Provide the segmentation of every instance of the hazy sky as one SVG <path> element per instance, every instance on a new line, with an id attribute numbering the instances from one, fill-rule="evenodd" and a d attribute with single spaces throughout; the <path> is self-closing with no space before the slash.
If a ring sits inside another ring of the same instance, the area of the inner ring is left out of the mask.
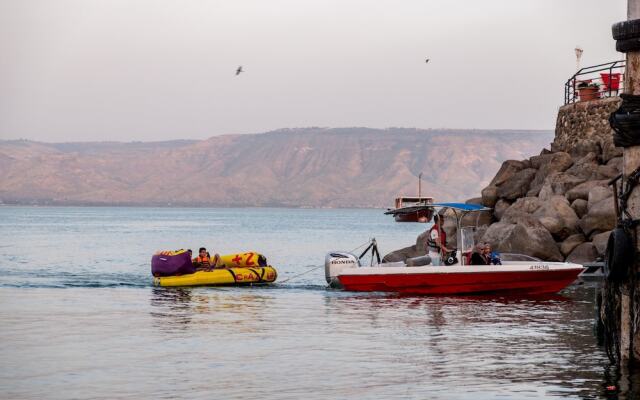
<path id="1" fill-rule="evenodd" d="M 611 23 L 626 19 L 626 0 L 419 0 L 415 1 L 243 0 L 213 1 L 183 0 L 0 0 L 0 139 L 25 138 L 44 141 L 155 140 L 186 138 L 204 138 L 219 134 L 261 132 L 278 128 L 317 126 L 335 127 L 356 126 L 376 127 L 553 129 L 558 106 L 563 102 L 563 84 L 575 71 L 575 45 L 584 47 L 583 67 L 623 58 L 611 37 Z M 236 77 L 235 70 L 241 64 L 246 72 Z"/>

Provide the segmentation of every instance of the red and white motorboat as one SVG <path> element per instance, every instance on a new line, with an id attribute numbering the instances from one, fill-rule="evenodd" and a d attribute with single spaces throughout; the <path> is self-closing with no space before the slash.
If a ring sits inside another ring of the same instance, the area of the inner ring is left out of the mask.
<path id="1" fill-rule="evenodd" d="M 545 294 L 558 292 L 573 282 L 584 269 L 582 265 L 565 262 L 549 262 L 523 255 L 501 254 L 501 265 L 468 265 L 469 256 L 474 247 L 472 229 L 460 228 L 459 222 L 466 213 L 474 211 L 487 211 L 484 207 L 477 205 L 454 203 L 439 203 L 432 206 L 453 209 L 456 213 L 458 224 L 458 239 L 461 249 L 457 251 L 455 257 L 450 257 L 449 265 L 437 266 L 429 265 L 431 260 L 426 256 L 410 259 L 405 262 L 385 263 L 373 263 L 373 250 L 371 266 L 364 266 L 359 262 L 366 252 L 359 257 L 349 252 L 329 252 L 325 260 L 325 273 L 327 281 L 332 287 L 337 287 L 350 291 L 377 291 L 433 295 L 498 293 L 503 294 Z M 368 249 L 376 250 L 376 244 L 374 239 Z"/>
<path id="2" fill-rule="evenodd" d="M 338 286 L 349 291 L 380 291 L 419 294 L 463 294 L 484 293 L 529 294 L 555 293 L 563 289 L 574 281 L 583 269 L 581 265 L 569 263 L 535 261 L 525 262 L 511 262 L 500 265 L 475 266 L 467 265 L 410 267 L 406 266 L 385 266 L 381 264 L 371 267 L 349 267 L 341 269 L 335 276 L 330 276 L 328 280 L 334 286 Z"/>

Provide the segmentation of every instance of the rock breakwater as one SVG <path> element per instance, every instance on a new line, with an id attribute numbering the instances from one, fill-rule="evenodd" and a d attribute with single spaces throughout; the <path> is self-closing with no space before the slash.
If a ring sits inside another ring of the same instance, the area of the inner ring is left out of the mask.
<path id="1" fill-rule="evenodd" d="M 488 242 L 499 252 L 524 254 L 550 261 L 567 261 L 580 263 L 593 262 L 603 257 L 609 235 L 616 223 L 615 208 L 612 188 L 607 183 L 622 172 L 622 149 L 614 146 L 608 116 L 619 106 L 620 98 L 609 98 L 572 104 L 561 107 L 558 114 L 554 140 L 549 149 L 543 149 L 540 154 L 523 160 L 505 160 L 495 176 L 481 192 L 481 197 L 470 199 L 466 203 L 477 203 L 493 209 L 479 218 L 468 216 L 463 219 L 461 226 L 477 225 L 476 241 Z M 385 259 L 392 262 L 426 253 L 423 234 L 417 238 L 416 245 L 390 253 Z M 450 217 L 444 225 L 451 247 L 455 246 L 455 224 Z"/>
<path id="2" fill-rule="evenodd" d="M 521 161 L 509 160 L 504 162 L 493 180 L 482 191 L 482 199 L 472 199 L 493 208 L 493 223 L 478 230 L 479 240 L 491 243 L 498 251 L 522 253 L 552 261 L 592 262 L 603 256 L 610 231 L 615 227 L 616 221 L 613 191 L 608 182 L 622 172 L 622 150 L 614 146 L 608 117 L 619 105 L 619 97 L 566 105 L 560 108 L 557 119 L 555 137 L 550 150 L 544 149 L 540 154 Z"/>
<path id="3" fill-rule="evenodd" d="M 482 241 L 489 242 L 497 251 L 527 254 L 544 260 L 582 262 L 594 261 L 603 254 L 610 231 L 614 228 L 616 223 L 613 193 L 607 182 L 621 172 L 621 155 L 605 160 L 602 151 L 584 153 L 550 152 L 546 151 L 525 161 L 505 161 L 493 181 L 482 192 L 481 204 L 493 208 L 493 223 L 485 228 L 480 228 L 478 236 Z"/>

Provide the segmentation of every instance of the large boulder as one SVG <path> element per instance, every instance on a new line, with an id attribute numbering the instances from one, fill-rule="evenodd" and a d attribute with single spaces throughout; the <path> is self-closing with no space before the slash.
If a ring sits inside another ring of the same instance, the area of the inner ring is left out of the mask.
<path id="1" fill-rule="evenodd" d="M 529 160 L 531 164 L 531 168 L 540 169 L 551 164 L 555 165 L 551 167 L 550 171 L 563 171 L 570 167 L 573 162 L 570 155 L 565 152 L 559 151 L 557 152 L 543 152 L 539 155 L 530 157 Z"/>
<path id="2" fill-rule="evenodd" d="M 597 174 L 597 170 L 599 165 L 599 161 L 597 155 L 591 152 L 586 155 L 575 162 L 566 172 L 577 177 L 582 178 L 585 180 L 589 180 L 594 179 Z"/>
<path id="3" fill-rule="evenodd" d="M 463 217 L 461 218 L 460 223 L 462 227 L 469 226 L 478 226 L 489 225 L 494 222 L 493 215 L 490 211 L 484 211 L 482 212 L 474 212 L 468 213 Z"/>
<path id="4" fill-rule="evenodd" d="M 609 180 L 619 175 L 621 173 L 620 172 L 615 165 L 601 165 L 597 167 L 597 168 L 595 176 L 596 179 L 604 179 Z"/>
<path id="5" fill-rule="evenodd" d="M 563 257 L 559 250 L 557 245 L 550 233 L 540 225 L 536 226 L 525 223 L 519 223 L 513 224 L 504 222 L 500 222 L 490 226 L 482 237 L 482 241 L 490 243 L 496 251 L 507 253 L 514 253 L 525 254 L 549 261 L 562 261 Z"/>
<path id="6" fill-rule="evenodd" d="M 489 226 L 480 226 L 474 230 L 473 239 L 474 237 L 474 243 L 481 243 L 483 237 L 487 230 L 488 230 Z"/>
<path id="7" fill-rule="evenodd" d="M 501 222 L 513 224 L 520 224 L 526 226 L 526 227 L 541 228 L 545 229 L 541 223 L 539 218 L 530 214 L 523 212 L 506 212 L 501 220 Z"/>
<path id="8" fill-rule="evenodd" d="M 585 242 L 586 240 L 585 236 L 580 233 L 576 234 L 570 236 L 563 241 L 560 246 L 560 250 L 563 256 L 567 256 L 579 245 Z"/>
<path id="9" fill-rule="evenodd" d="M 447 247 L 451 248 L 455 248 L 457 245 L 457 217 L 455 213 L 450 209 L 440 210 L 440 215 L 444 217 L 443 229 L 446 235 L 446 243 Z"/>
<path id="10" fill-rule="evenodd" d="M 408 258 L 418 257 L 427 253 L 420 253 L 416 251 L 416 246 L 414 245 L 391 252 L 385 255 L 382 260 L 383 263 L 392 262 L 397 262 L 404 261 Z"/>
<path id="11" fill-rule="evenodd" d="M 465 204 L 475 204 L 482 205 L 482 197 L 474 197 L 476 198 L 471 198 L 465 201 Z"/>
<path id="12" fill-rule="evenodd" d="M 555 239 L 560 241 L 570 235 L 574 231 L 568 231 L 561 220 L 559 218 L 550 216 L 543 216 L 538 218 L 538 220 L 552 235 Z"/>
<path id="13" fill-rule="evenodd" d="M 531 157 L 530 159 L 532 167 L 537 169 L 534 179 L 531 181 L 527 196 L 537 196 L 547 176 L 555 172 L 563 172 L 569 168 L 570 168 L 573 163 L 571 156 L 567 153 L 563 152 L 554 153 Z"/>
<path id="14" fill-rule="evenodd" d="M 580 220 L 579 225 L 585 235 L 589 235 L 595 231 L 600 231 L 602 232 L 611 230 L 615 227 L 616 219 L 613 197 L 608 197 L 592 205 L 588 210 L 587 214 Z"/>
<path id="15" fill-rule="evenodd" d="M 621 173 L 622 171 L 622 166 L 623 158 L 621 157 L 617 157 L 610 159 L 606 164 L 607 166 L 611 166 L 615 168 L 618 173 Z"/>
<path id="16" fill-rule="evenodd" d="M 541 207 L 536 210 L 533 215 L 539 218 L 540 223 L 558 240 L 563 240 L 573 234 L 577 233 L 579 219 L 567 200 L 564 196 L 551 196 L 548 200 L 543 202 Z"/>
<path id="17" fill-rule="evenodd" d="M 590 180 L 592 181 L 587 181 L 576 186 L 566 192 L 565 195 L 570 202 L 572 202 L 577 199 L 582 199 L 587 200 L 588 198 L 589 191 L 593 188 L 597 186 L 603 187 L 607 187 L 608 183 L 608 180 Z"/>
<path id="18" fill-rule="evenodd" d="M 430 229 L 426 230 L 417 237 L 415 247 L 415 251 L 418 253 L 428 254 L 427 241 L 429 234 L 429 230 Z"/>
<path id="19" fill-rule="evenodd" d="M 609 197 L 613 196 L 612 190 L 604 187 L 596 186 L 589 191 L 588 198 L 588 209 L 589 209 L 599 202 Z"/>
<path id="20" fill-rule="evenodd" d="M 546 200 L 555 195 L 565 195 L 565 193 L 576 186 L 585 182 L 585 180 L 567 173 L 559 172 L 561 173 L 553 173 L 547 176 L 539 193 L 538 196 L 541 200 Z"/>
<path id="21" fill-rule="evenodd" d="M 500 186 L 514 175 L 519 171 L 525 168 L 525 163 L 521 161 L 511 160 L 505 160 L 498 171 L 488 186 Z"/>
<path id="22" fill-rule="evenodd" d="M 504 213 L 511 205 L 508 201 L 501 199 L 499 200 L 498 200 L 494 207 L 494 217 L 499 221 Z"/>
<path id="23" fill-rule="evenodd" d="M 579 263 L 579 264 L 592 262 L 596 261 L 597 256 L 597 252 L 595 246 L 590 242 L 585 242 L 575 247 L 573 251 L 569 255 L 566 260 L 568 262 Z"/>
<path id="24" fill-rule="evenodd" d="M 497 197 L 508 200 L 514 200 L 524 196 L 527 192 L 530 184 L 536 175 L 537 171 L 531 168 L 529 168 L 517 172 L 497 188 Z"/>
<path id="25" fill-rule="evenodd" d="M 588 211 L 588 204 L 587 200 L 581 199 L 577 199 L 572 202 L 571 207 L 575 212 L 578 217 L 578 218 L 582 218 Z"/>
<path id="26" fill-rule="evenodd" d="M 607 231 L 607 232 L 600 233 L 593 236 L 592 241 L 592 242 L 596 249 L 597 253 L 599 256 L 603 256 L 605 253 L 607 245 L 611 231 Z"/>
<path id="27" fill-rule="evenodd" d="M 612 159 L 621 157 L 623 153 L 622 147 L 615 147 L 612 141 L 604 141 L 602 148 L 602 156 L 603 162 L 608 163 Z"/>
<path id="28" fill-rule="evenodd" d="M 494 207 L 498 199 L 497 188 L 498 187 L 490 185 L 486 187 L 481 191 L 482 200 L 482 204 L 487 207 Z"/>
<path id="29" fill-rule="evenodd" d="M 600 154 L 602 150 L 601 145 L 599 141 L 586 139 L 583 138 L 572 145 L 568 151 L 571 156 L 575 159 L 581 158 L 590 153 Z"/>
<path id="30" fill-rule="evenodd" d="M 531 214 L 543 205 L 539 198 L 535 197 L 521 197 L 508 207 L 502 214 L 502 216 L 514 216 L 522 213 L 527 214 Z"/>

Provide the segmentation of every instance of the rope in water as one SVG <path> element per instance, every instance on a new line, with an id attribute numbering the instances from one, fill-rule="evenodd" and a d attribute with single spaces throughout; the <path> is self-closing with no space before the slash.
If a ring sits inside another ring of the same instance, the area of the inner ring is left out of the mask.
<path id="1" fill-rule="evenodd" d="M 281 284 L 289 281 L 296 278 L 304 275 L 320 268 L 324 267 L 324 265 L 320 265 L 318 266 L 313 266 L 313 268 L 301 273 L 288 278 L 282 281 L 277 282 Z M 371 243 L 371 240 L 368 240 L 368 241 L 362 244 L 350 251 L 352 253 L 357 250 Z"/>
<path id="2" fill-rule="evenodd" d="M 288 278 L 282 281 L 278 282 L 279 284 L 284 283 L 289 281 L 293 279 L 304 275 L 320 268 L 324 267 L 324 265 L 318 265 L 320 266 L 315 266 L 312 268 L 306 271 Z"/>

